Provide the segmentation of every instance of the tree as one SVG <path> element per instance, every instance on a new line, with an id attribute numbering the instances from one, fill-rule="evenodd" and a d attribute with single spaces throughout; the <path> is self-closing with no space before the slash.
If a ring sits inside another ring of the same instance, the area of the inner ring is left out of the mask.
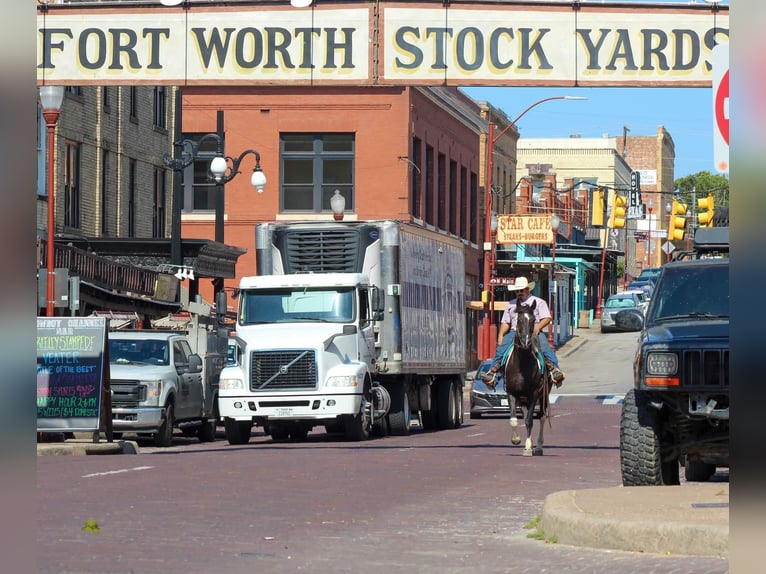
<path id="1" fill-rule="evenodd" d="M 728 206 L 729 202 L 729 180 L 727 176 L 719 174 L 712 174 L 707 171 L 702 171 L 675 180 L 674 185 L 675 189 L 678 190 L 677 200 L 688 205 L 690 209 L 696 210 L 695 199 L 704 197 L 709 193 L 713 193 L 716 206 Z"/>

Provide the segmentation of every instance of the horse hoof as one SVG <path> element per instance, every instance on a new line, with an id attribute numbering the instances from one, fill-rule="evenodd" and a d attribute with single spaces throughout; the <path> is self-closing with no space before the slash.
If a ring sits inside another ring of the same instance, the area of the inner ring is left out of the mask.
<path id="1" fill-rule="evenodd" d="M 523 454 L 523 456 L 529 456 L 529 457 L 533 456 L 533 452 L 532 449 L 524 449 Z"/>
<path id="2" fill-rule="evenodd" d="M 519 445 L 521 441 L 520 442 L 520 438 L 512 438 L 511 441 L 512 444 L 515 445 Z"/>
<path id="3" fill-rule="evenodd" d="M 542 456 L 543 454 L 543 449 L 538 447 L 533 450 L 533 455 L 536 456 Z"/>

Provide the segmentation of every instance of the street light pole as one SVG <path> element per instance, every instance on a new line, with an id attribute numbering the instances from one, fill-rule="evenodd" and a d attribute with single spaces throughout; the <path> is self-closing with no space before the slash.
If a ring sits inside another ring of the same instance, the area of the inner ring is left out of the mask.
<path id="1" fill-rule="evenodd" d="M 251 178 L 251 184 L 260 195 L 267 181 L 260 164 L 260 153 L 252 148 L 243 152 L 236 159 L 224 155 L 224 121 L 223 110 L 218 110 L 216 133 L 203 134 L 196 143 L 188 139 L 173 144 L 182 150 L 174 159 L 166 154 L 163 158 L 164 164 L 177 172 L 182 172 L 197 159 L 201 147 L 204 142 L 212 139 L 217 142 L 217 149 L 216 154 L 211 161 L 209 171 L 210 179 L 215 182 L 217 189 L 215 207 L 215 242 L 224 243 L 224 224 L 225 190 L 224 185 L 233 179 L 240 172 L 239 167 L 244 157 L 251 154 L 255 156 L 256 162 Z M 223 288 L 223 278 L 215 278 L 214 283 L 214 292 L 216 296 Z M 179 238 L 173 238 L 179 245 L 178 249 L 180 258 L 180 223 L 174 230 L 178 232 Z M 183 263 L 174 261 L 173 263 L 178 264 Z M 178 214 L 180 220 L 180 208 Z"/>
<path id="2" fill-rule="evenodd" d="M 39 92 L 40 100 L 47 129 L 47 147 L 48 159 L 47 189 L 48 199 L 46 269 L 47 273 L 46 282 L 46 316 L 52 317 L 54 314 L 55 298 L 55 175 L 54 149 L 55 143 L 55 128 L 59 117 L 64 95 L 64 86 L 45 85 L 40 87 Z"/>
<path id="3" fill-rule="evenodd" d="M 552 249 L 552 262 L 551 266 L 552 274 L 549 303 L 551 319 L 548 335 L 549 342 L 551 349 L 555 350 L 554 341 L 554 332 L 555 328 L 554 324 L 556 317 L 556 310 L 555 312 L 557 288 L 555 276 L 557 233 L 562 219 L 555 213 L 550 219 L 553 238 Z"/>
<path id="4" fill-rule="evenodd" d="M 485 181 L 485 215 L 484 238 L 484 280 L 485 284 L 483 297 L 484 315 L 482 323 L 482 331 L 483 335 L 480 339 L 482 344 L 479 350 L 482 359 L 487 359 L 494 356 L 490 334 L 491 328 L 491 319 L 494 309 L 489 307 L 492 298 L 490 294 L 492 288 L 490 282 L 494 262 L 492 232 L 491 228 L 492 222 L 492 186 L 494 145 L 510 128 L 515 127 L 518 121 L 528 112 L 535 107 L 543 103 L 554 100 L 586 100 L 586 97 L 561 95 L 541 99 L 531 104 L 497 134 L 494 133 L 494 124 L 491 117 L 488 126 L 487 149 L 487 165 Z"/>
<path id="5" fill-rule="evenodd" d="M 652 260 L 651 256 L 652 252 L 652 220 L 653 202 L 652 198 L 647 201 L 647 210 L 649 214 L 648 245 L 648 250 L 647 267 L 652 267 Z"/>

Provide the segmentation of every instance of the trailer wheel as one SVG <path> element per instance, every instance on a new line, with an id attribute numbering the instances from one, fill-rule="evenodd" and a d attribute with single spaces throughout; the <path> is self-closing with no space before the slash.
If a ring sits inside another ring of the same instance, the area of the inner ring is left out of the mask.
<path id="1" fill-rule="evenodd" d="M 439 381 L 437 389 L 437 404 L 436 402 L 437 411 L 438 427 L 441 429 L 449 429 L 456 428 L 457 424 L 458 408 L 456 404 L 456 394 L 454 390 L 454 386 L 452 381 L 448 379 Z"/>
<path id="2" fill-rule="evenodd" d="M 158 447 L 169 447 L 172 443 L 174 419 L 173 403 L 169 403 L 166 408 L 165 413 L 165 418 L 162 424 L 158 430 L 154 435 L 154 444 Z"/>
<path id="3" fill-rule="evenodd" d="M 227 417 L 224 422 L 225 434 L 226 438 L 230 445 L 236 445 L 247 444 L 250 439 L 252 428 L 252 421 L 237 421 Z"/>
<path id="4" fill-rule="evenodd" d="M 455 395 L 455 405 L 456 409 L 455 422 L 455 428 L 459 427 L 463 424 L 464 420 L 464 413 L 463 390 L 462 385 L 460 381 L 455 380 L 453 383 L 453 388 Z"/>
<path id="5" fill-rule="evenodd" d="M 396 382 L 388 390 L 391 397 L 391 405 L 388 416 L 389 425 L 389 429 L 392 435 L 408 435 L 410 431 L 411 414 L 408 396 L 403 382 Z"/>

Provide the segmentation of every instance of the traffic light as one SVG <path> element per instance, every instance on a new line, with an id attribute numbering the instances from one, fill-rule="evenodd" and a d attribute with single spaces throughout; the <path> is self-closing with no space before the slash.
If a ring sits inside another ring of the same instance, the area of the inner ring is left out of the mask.
<path id="1" fill-rule="evenodd" d="M 687 205 L 681 203 L 674 199 L 672 205 L 668 225 L 668 239 L 680 241 L 684 239 L 686 220 Z"/>
<path id="2" fill-rule="evenodd" d="M 592 193 L 591 210 L 591 227 L 603 227 L 606 213 L 605 188 L 594 189 Z"/>
<path id="3" fill-rule="evenodd" d="M 613 196 L 611 215 L 610 217 L 608 226 L 611 228 L 622 228 L 625 226 L 626 218 L 626 212 L 627 198 L 618 194 L 615 192 Z"/>
<path id="4" fill-rule="evenodd" d="M 706 210 L 698 213 L 698 222 L 701 227 L 714 227 L 714 196 L 710 192 L 706 198 L 697 199 L 699 210 Z"/>

